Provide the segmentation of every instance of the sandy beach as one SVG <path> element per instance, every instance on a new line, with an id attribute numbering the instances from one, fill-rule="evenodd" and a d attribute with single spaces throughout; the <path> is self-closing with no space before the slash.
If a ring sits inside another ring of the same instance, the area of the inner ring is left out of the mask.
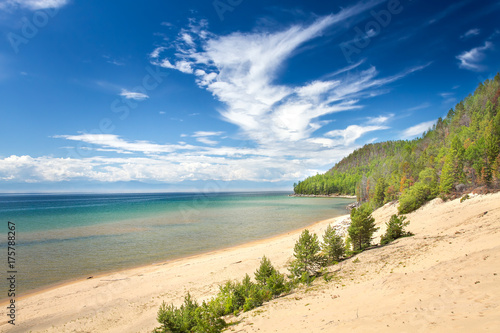
<path id="1" fill-rule="evenodd" d="M 333 279 L 327 283 L 320 277 L 310 288 L 303 288 L 238 317 L 240 323 L 227 329 L 236 332 L 344 332 L 351 331 L 446 332 L 495 331 L 500 325 L 500 193 L 472 197 L 462 203 L 458 200 L 446 202 L 436 199 L 407 217 L 411 222 L 409 228 L 416 236 L 401 239 L 383 247 L 374 248 L 329 269 L 334 272 Z M 16 326 L 7 323 L 6 304 L 2 303 L 0 331 L 7 332 L 149 332 L 157 325 L 156 314 L 161 302 L 180 304 L 187 290 L 200 301 L 215 296 L 219 284 L 229 279 L 241 279 L 247 273 L 253 276 L 262 256 L 267 255 L 278 269 L 286 273 L 286 263 L 291 257 L 301 229 L 274 238 L 178 260 L 146 266 L 94 277 L 45 290 L 17 299 Z M 390 216 L 398 211 L 396 205 L 388 204 L 372 214 L 380 228 L 374 240 L 377 244 Z M 309 230 L 321 235 L 328 224 L 346 220 L 344 216 L 338 218 L 322 221 L 310 226 Z"/>

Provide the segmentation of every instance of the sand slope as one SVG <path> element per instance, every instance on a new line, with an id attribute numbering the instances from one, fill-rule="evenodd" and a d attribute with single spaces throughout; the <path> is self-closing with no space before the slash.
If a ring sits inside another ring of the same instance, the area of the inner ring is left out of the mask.
<path id="1" fill-rule="evenodd" d="M 386 246 L 367 251 L 330 269 L 336 272 L 335 279 L 326 284 L 322 279 L 312 287 L 284 298 L 271 302 L 261 309 L 245 315 L 246 319 L 235 328 L 236 332 L 316 332 L 324 331 L 347 332 L 478 332 L 483 331 L 498 332 L 500 328 L 500 193 L 469 199 L 461 204 L 459 200 L 443 203 L 438 198 L 408 216 L 411 223 L 409 228 L 416 236 L 398 240 Z M 379 225 L 397 211 L 396 206 L 387 205 L 373 214 Z"/>
<path id="2" fill-rule="evenodd" d="M 241 322 L 228 330 L 238 332 L 288 332 L 353 331 L 444 332 L 497 331 L 500 323 L 500 193 L 472 198 L 460 204 L 459 200 L 443 203 L 437 199 L 408 216 L 414 237 L 401 239 L 387 246 L 372 249 L 330 268 L 335 277 L 328 283 L 319 278 L 313 286 L 275 300 L 262 307 L 237 317 Z M 32 295 L 18 301 L 16 328 L 8 324 L 3 304 L 0 313 L 0 331 L 6 332 L 149 332 L 156 326 L 156 312 L 162 301 L 179 305 L 187 289 L 200 300 L 209 298 L 217 292 L 217 285 L 228 279 L 240 279 L 247 273 L 252 275 L 264 253 L 282 272 L 291 255 L 300 230 L 273 239 L 157 265 L 152 265 L 84 280 Z M 377 223 L 383 225 L 396 210 L 396 206 L 388 205 L 374 212 Z M 310 226 L 311 231 L 321 234 L 330 220 Z M 384 231 L 382 226 L 377 237 Z"/>

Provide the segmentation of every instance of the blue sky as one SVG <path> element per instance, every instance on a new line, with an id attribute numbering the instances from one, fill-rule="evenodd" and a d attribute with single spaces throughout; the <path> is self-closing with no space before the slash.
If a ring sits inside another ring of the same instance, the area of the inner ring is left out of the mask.
<path id="1" fill-rule="evenodd" d="M 500 5 L 498 1 L 364 1 L 259 1 L 237 0 L 193 1 L 156 1 L 0 0 L 0 162 L 0 192 L 53 191 L 214 191 L 256 189 L 291 190 L 293 182 L 327 170 L 343 157 L 367 143 L 417 137 L 486 79 L 491 78 L 500 70 L 500 27 L 498 23 Z"/>

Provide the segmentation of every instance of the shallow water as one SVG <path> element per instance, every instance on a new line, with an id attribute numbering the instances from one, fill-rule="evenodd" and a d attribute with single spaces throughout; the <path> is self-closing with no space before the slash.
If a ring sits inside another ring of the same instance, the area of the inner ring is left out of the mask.
<path id="1" fill-rule="evenodd" d="M 21 293 L 60 282 L 89 275 L 168 260 L 262 239 L 306 226 L 317 221 L 348 213 L 344 207 L 354 200 L 339 198 L 303 198 L 289 197 L 283 192 L 261 192 L 257 193 L 227 193 L 207 194 L 185 193 L 125 194 L 18 195 L 0 195 L 0 217 L 5 222 L 4 235 L 7 236 L 7 220 L 16 223 L 16 252 L 17 288 Z M 2 242 L 2 251 L 6 252 L 6 242 Z M 7 289 L 6 282 L 2 288 Z"/>

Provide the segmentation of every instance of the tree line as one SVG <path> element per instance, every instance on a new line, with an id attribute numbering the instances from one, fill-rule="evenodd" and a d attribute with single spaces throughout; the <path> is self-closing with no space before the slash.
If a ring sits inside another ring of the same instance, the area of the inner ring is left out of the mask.
<path id="1" fill-rule="evenodd" d="M 404 213 L 412 211 L 428 200 L 440 195 L 446 196 L 455 193 L 459 193 L 479 187 L 498 189 L 500 185 L 500 73 L 492 79 L 480 84 L 474 92 L 450 110 L 444 119 L 439 118 L 434 126 L 417 139 L 390 141 L 365 145 L 342 160 L 324 174 L 318 174 L 294 184 L 294 193 L 299 194 L 327 195 L 336 193 L 341 194 L 356 195 L 358 201 L 369 202 L 375 207 L 394 200 L 400 199 L 400 212 Z"/>

